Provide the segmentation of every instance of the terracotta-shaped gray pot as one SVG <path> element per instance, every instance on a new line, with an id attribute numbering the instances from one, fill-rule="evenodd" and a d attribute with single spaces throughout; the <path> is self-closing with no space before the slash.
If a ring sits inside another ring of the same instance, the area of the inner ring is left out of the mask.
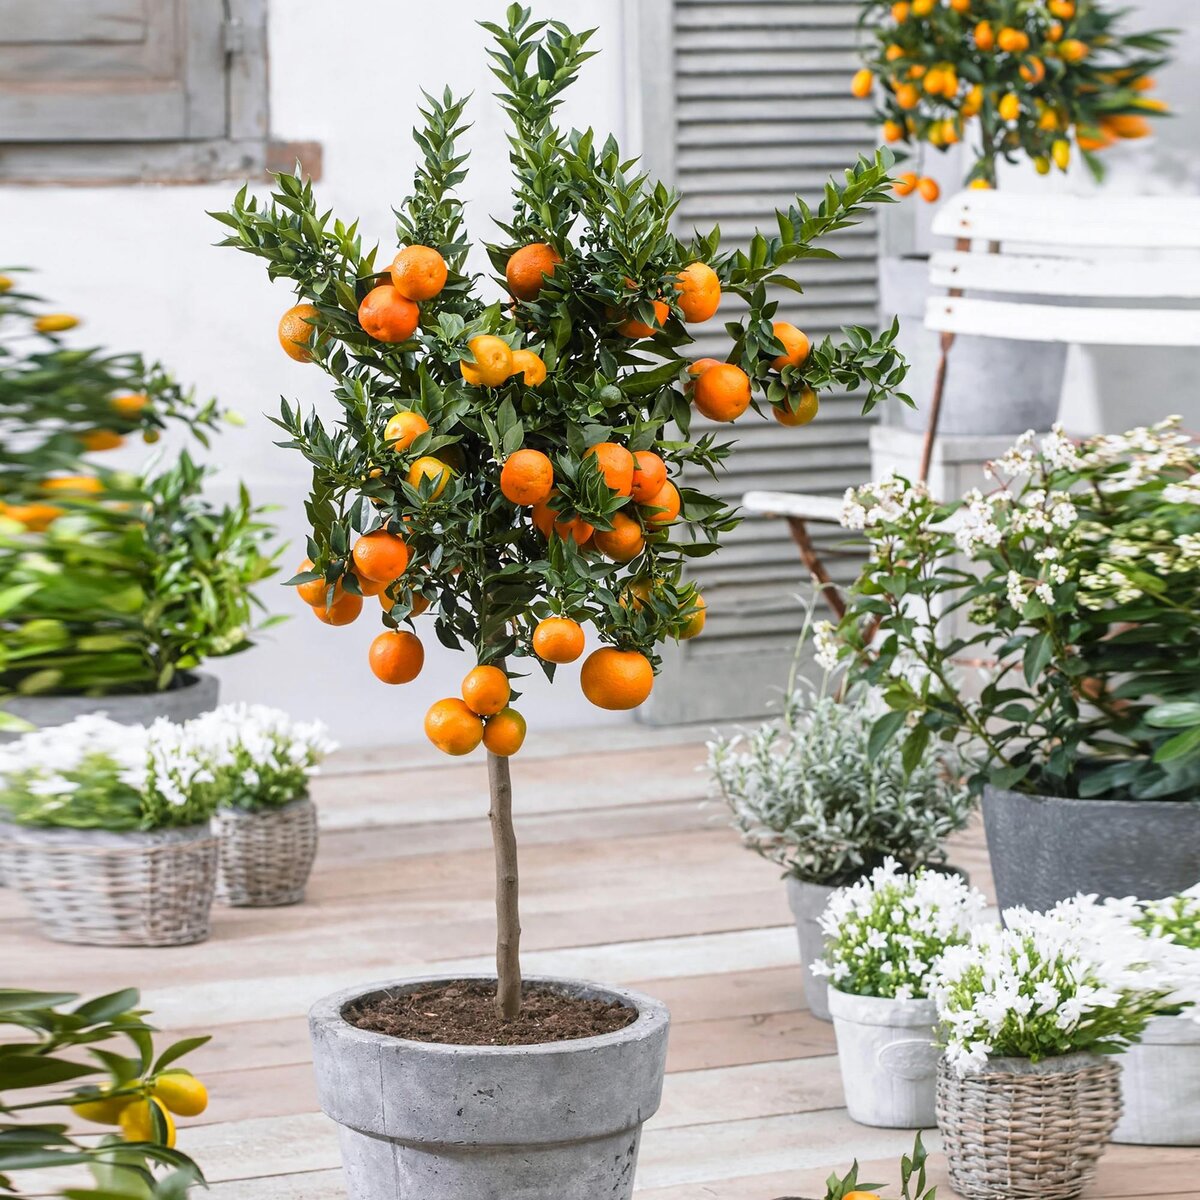
<path id="1" fill-rule="evenodd" d="M 670 1016 L 663 1004 L 636 993 L 570 979 L 534 978 L 526 983 L 552 987 L 574 996 L 618 1002 L 636 1009 L 639 1017 L 624 1029 L 598 1037 L 526 1046 L 471 1046 L 411 1041 L 358 1029 L 341 1015 L 350 1003 L 384 992 L 400 993 L 481 976 L 412 979 L 346 990 L 319 1001 L 309 1013 L 319 1103 L 338 1125 L 347 1193 L 354 1200 L 631 1200 L 642 1125 L 660 1106 Z"/>
<path id="2" fill-rule="evenodd" d="M 1200 881 L 1200 801 L 1109 800 L 1072 799 L 1032 795 L 988 787 L 984 790 L 982 808 L 998 903 L 1001 909 L 1020 905 L 1040 912 L 1081 892 L 1104 898 L 1134 896 L 1140 899 L 1158 899 L 1181 892 Z"/>
<path id="3" fill-rule="evenodd" d="M 813 973 L 812 963 L 824 955 L 825 939 L 818 922 L 836 887 L 802 881 L 794 876 L 788 876 L 786 882 L 789 905 L 795 919 L 801 961 L 804 995 L 811 1015 L 823 1021 L 831 1021 L 828 993 L 828 980 Z"/>

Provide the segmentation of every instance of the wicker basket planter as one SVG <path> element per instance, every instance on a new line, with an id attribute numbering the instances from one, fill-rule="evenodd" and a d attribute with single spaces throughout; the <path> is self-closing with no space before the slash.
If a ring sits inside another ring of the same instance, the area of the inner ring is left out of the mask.
<path id="1" fill-rule="evenodd" d="M 208 938 L 217 867 L 217 842 L 208 824 L 147 832 L 122 832 L 30 827 L 9 824 L 2 856 L 7 884 L 23 895 L 45 935 L 55 940 L 83 944 L 125 946 L 159 946 L 191 944 Z"/>
<path id="2" fill-rule="evenodd" d="M 994 1059 L 980 1072 L 960 1078 L 943 1059 L 939 1065 L 937 1087 L 937 1121 L 948 1163 L 951 1186 L 966 1200 L 1074 1200 L 1088 1185 L 1120 1115 L 1119 1064 L 1112 1058 L 1079 1052 L 1034 1063 L 1024 1059 Z"/>
<path id="3" fill-rule="evenodd" d="M 213 822 L 220 839 L 217 898 L 225 904 L 241 907 L 265 907 L 295 904 L 302 900 L 317 848 L 318 832 L 316 809 L 310 798 L 304 797 L 278 808 L 253 811 L 229 808 L 219 810 Z"/>

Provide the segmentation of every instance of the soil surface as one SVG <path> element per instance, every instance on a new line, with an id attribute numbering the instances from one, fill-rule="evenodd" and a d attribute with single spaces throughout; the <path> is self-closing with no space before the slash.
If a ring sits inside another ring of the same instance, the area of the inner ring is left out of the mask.
<path id="1" fill-rule="evenodd" d="M 414 1041 L 460 1045 L 529 1045 L 573 1040 L 611 1033 L 634 1023 L 638 1012 L 617 1002 L 572 997 L 546 987 L 532 986 L 524 988 L 521 1014 L 513 1021 L 505 1021 L 494 1007 L 495 984 L 478 981 L 462 981 L 394 996 L 373 996 L 348 1006 L 342 1014 L 349 1023 L 362 1029 Z"/>

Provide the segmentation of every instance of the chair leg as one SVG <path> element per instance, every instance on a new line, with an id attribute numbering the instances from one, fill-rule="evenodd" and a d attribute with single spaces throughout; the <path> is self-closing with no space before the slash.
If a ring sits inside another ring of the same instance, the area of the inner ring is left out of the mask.
<path id="1" fill-rule="evenodd" d="M 844 617 L 846 610 L 844 598 L 826 570 L 808 532 L 806 521 L 801 518 L 789 516 L 787 522 L 793 539 L 799 551 L 800 557 L 822 595 L 839 621 Z"/>

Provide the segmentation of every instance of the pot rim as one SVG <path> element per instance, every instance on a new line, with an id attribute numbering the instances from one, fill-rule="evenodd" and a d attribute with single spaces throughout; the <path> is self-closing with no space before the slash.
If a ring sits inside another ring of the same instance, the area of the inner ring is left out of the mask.
<path id="1" fill-rule="evenodd" d="M 1177 1014 L 1158 1014 L 1150 1018 L 1141 1036 L 1128 1049 L 1126 1053 L 1144 1045 L 1200 1045 L 1200 1020 L 1186 1010 Z"/>
<path id="2" fill-rule="evenodd" d="M 1067 1053 L 1043 1058 L 1035 1063 L 1031 1059 L 1016 1057 L 990 1057 L 983 1068 L 969 1072 L 961 1078 L 967 1079 L 997 1076 L 1049 1076 L 1066 1074 L 1111 1061 L 1115 1066 L 1118 1055 L 1104 1055 L 1088 1051 L 1073 1051 Z M 953 1070 L 944 1054 L 942 1060 L 947 1070 Z"/>
<path id="3" fill-rule="evenodd" d="M 266 805 L 249 809 L 222 803 L 214 813 L 214 817 L 241 820 L 257 818 L 267 818 L 297 808 L 306 806 L 315 807 L 315 803 L 307 790 L 300 795 L 291 800 L 279 805 Z"/>
<path id="4" fill-rule="evenodd" d="M 937 1025 L 936 1001 L 929 997 L 916 997 L 908 999 L 871 996 L 847 992 L 829 982 L 829 1006 L 833 1018 L 868 1026 L 891 1026 L 921 1028 L 930 1028 Z"/>
<path id="5" fill-rule="evenodd" d="M 1122 806 L 1135 810 L 1167 809 L 1180 812 L 1190 806 L 1200 807 L 1200 795 L 1187 799 L 1170 800 L 1156 799 L 1090 798 L 1053 796 L 1040 793 L 1020 792 L 995 786 L 985 783 L 983 795 L 985 800 L 990 796 L 998 798 L 1013 798 L 1032 804 L 1042 804 L 1081 809 Z"/>
<path id="6" fill-rule="evenodd" d="M 31 825 L 10 820 L 5 822 L 5 836 L 11 842 L 19 842 L 23 835 L 34 841 L 76 842 L 89 845 L 100 839 L 96 835 L 135 843 L 164 844 L 175 842 L 197 842 L 216 839 L 208 820 L 181 826 L 172 826 L 146 830 L 112 830 L 104 828 L 78 828 L 69 826 Z"/>
<path id="7" fill-rule="evenodd" d="M 635 1009 L 639 1015 L 631 1024 L 610 1033 L 568 1040 L 507 1046 L 481 1045 L 419 1041 L 362 1029 L 349 1023 L 342 1014 L 349 1004 L 381 991 L 396 990 L 411 991 L 421 987 L 473 981 L 496 982 L 496 974 L 480 972 L 461 972 L 412 977 L 354 986 L 321 998 L 309 1010 L 309 1025 L 325 1024 L 341 1039 L 361 1044 L 397 1047 L 416 1053 L 481 1057 L 491 1059 L 545 1054 L 586 1053 L 633 1040 L 647 1039 L 670 1024 L 670 1014 L 665 1004 L 639 992 L 577 978 L 545 975 L 528 975 L 523 978 L 523 985 L 542 985 L 570 990 L 575 993 L 597 992 Z"/>

